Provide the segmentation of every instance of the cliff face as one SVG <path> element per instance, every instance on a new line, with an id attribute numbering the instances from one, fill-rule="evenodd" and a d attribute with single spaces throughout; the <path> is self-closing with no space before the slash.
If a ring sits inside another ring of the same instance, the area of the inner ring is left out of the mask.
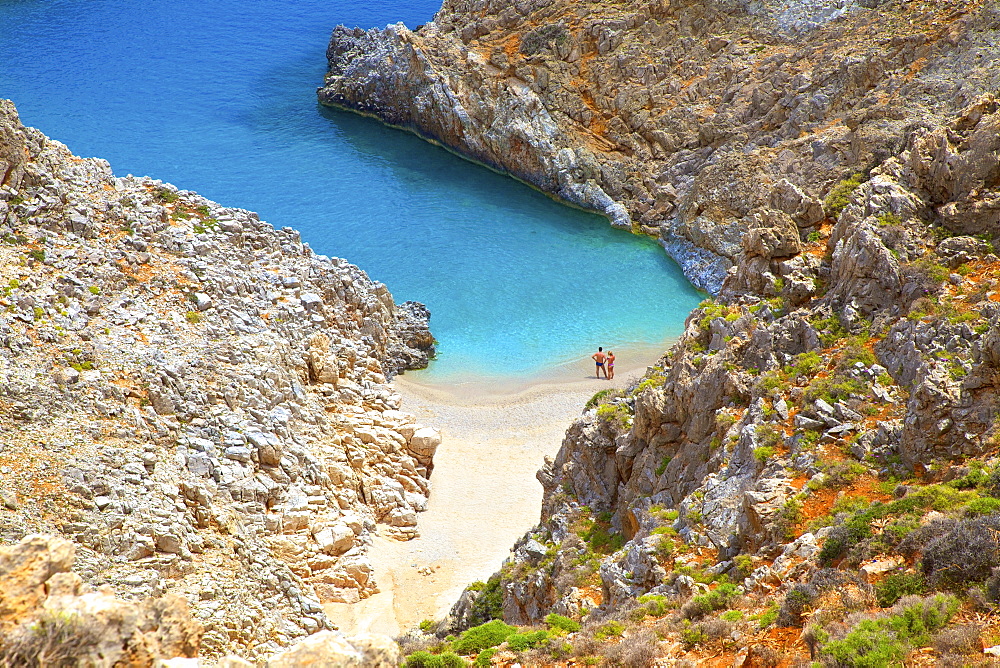
<path id="1" fill-rule="evenodd" d="M 868 169 L 899 150 L 906 130 L 943 124 L 981 94 L 996 89 L 995 45 L 990 36 L 998 19 L 992 2 L 697 2 L 659 0 L 652 2 L 486 1 L 446 0 L 434 21 L 413 32 L 398 24 L 382 30 L 335 29 L 328 52 L 330 67 L 319 101 L 362 111 L 430 137 L 574 203 L 606 213 L 614 224 L 658 237 L 695 284 L 716 294 L 729 269 L 742 260 L 741 231 L 776 213 L 788 214 L 805 236 L 824 219 L 819 202 L 833 183 L 853 172 Z"/>
<path id="2" fill-rule="evenodd" d="M 825 665 L 866 665 L 857 654 L 867 623 L 877 628 L 930 603 L 900 596 L 938 590 L 964 592 L 963 609 L 992 627 L 1000 600 L 1000 575 L 994 573 L 1000 488 L 996 415 L 1000 404 L 1000 257 L 1000 106 L 995 98 L 998 14 L 996 3 L 798 2 L 550 2 L 446 2 L 433 23 L 412 32 L 399 25 L 380 31 L 334 30 L 323 102 L 362 110 L 434 138 L 578 204 L 606 212 L 614 223 L 658 236 L 694 281 L 715 295 L 690 315 L 683 337 L 642 380 L 622 394 L 599 393 L 568 432 L 559 455 L 537 474 L 545 490 L 541 522 L 516 545 L 512 559 L 488 583 L 467 590 L 448 623 L 453 631 L 495 616 L 516 624 L 537 624 L 551 612 L 582 618 L 586 626 L 565 646 L 549 644 L 550 657 L 599 654 L 637 666 L 659 658 L 732 660 L 736 666 L 820 659 Z M 957 666 L 980 650 L 978 630 L 967 630 L 972 650 L 942 641 L 922 651 Z M 902 660 L 918 640 L 893 631 L 874 651 Z M 521 653 L 505 658 L 530 663 L 542 655 Z M 606 638 L 624 627 L 626 640 L 608 643 Z"/>
<path id="3" fill-rule="evenodd" d="M 77 544 L 76 572 L 91 586 L 109 585 L 124 598 L 137 600 L 166 593 L 185 597 L 205 630 L 201 652 L 212 657 L 228 652 L 256 658 L 329 625 L 321 602 L 358 600 L 378 590 L 365 551 L 377 523 L 401 540 L 416 535 L 416 515 L 425 505 L 437 433 L 403 412 L 387 378 L 404 369 L 426 365 L 433 341 L 427 329 L 427 310 L 417 303 L 395 304 L 386 288 L 343 260 L 315 255 L 291 228 L 276 230 L 249 211 L 228 208 L 148 178 L 115 178 L 105 161 L 74 157 L 64 146 L 19 123 L 13 104 L 0 101 L 0 532 L 6 542 L 32 532 L 61 533 Z"/>

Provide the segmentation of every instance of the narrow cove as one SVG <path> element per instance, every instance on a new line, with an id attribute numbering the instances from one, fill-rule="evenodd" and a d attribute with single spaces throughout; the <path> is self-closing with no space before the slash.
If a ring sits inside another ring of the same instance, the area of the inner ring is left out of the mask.
<path id="1" fill-rule="evenodd" d="M 317 252 L 346 258 L 389 287 L 397 301 L 415 299 L 429 306 L 440 355 L 429 370 L 408 374 L 398 382 L 407 409 L 443 431 L 429 508 L 420 524 L 425 537 L 404 545 L 377 539 L 372 556 L 387 595 L 352 609 L 331 607 L 331 619 L 348 629 L 396 632 L 443 610 L 469 580 L 486 578 L 500 564 L 513 540 L 537 520 L 541 490 L 533 475 L 545 455 L 554 455 L 568 423 L 595 391 L 609 384 L 591 378 L 590 352 L 599 345 L 615 348 L 619 359 L 618 387 L 658 357 L 700 298 L 657 244 L 609 227 L 602 217 L 563 206 L 537 191 L 368 118 L 316 107 L 313 89 L 323 80 L 325 40 L 335 23 L 382 25 L 402 18 L 413 24 L 429 19 L 438 1 L 366 6 L 358 2 L 302 3 L 292 15 L 283 3 L 176 3 L 139 16 L 122 13 L 111 2 L 54 1 L 0 5 L 0 93 L 18 104 L 23 121 L 68 144 L 77 153 L 107 158 L 117 173 L 148 174 L 226 204 L 253 210 L 276 227 L 294 226 Z M 65 59 L 65 41 L 74 39 L 74 59 Z"/>

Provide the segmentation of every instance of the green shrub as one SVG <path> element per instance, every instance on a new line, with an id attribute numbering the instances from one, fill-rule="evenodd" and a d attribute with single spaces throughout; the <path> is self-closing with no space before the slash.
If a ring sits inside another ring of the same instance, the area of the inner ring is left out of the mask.
<path id="1" fill-rule="evenodd" d="M 41 262 L 45 260 L 46 255 L 44 250 L 40 249 L 32 249 L 27 252 L 27 256 L 31 259 L 35 261 Z"/>
<path id="2" fill-rule="evenodd" d="M 860 174 L 853 174 L 852 176 L 837 183 L 830 191 L 827 195 L 824 201 L 824 209 L 828 216 L 837 217 L 850 201 L 851 196 L 854 191 L 861 183 L 862 178 Z"/>
<path id="3" fill-rule="evenodd" d="M 632 422 L 632 413 L 627 404 L 623 403 L 610 404 L 606 403 L 597 407 L 597 414 L 598 418 L 606 422 L 615 423 L 621 428 L 626 429 L 630 427 Z"/>
<path id="4" fill-rule="evenodd" d="M 743 620 L 745 616 L 743 612 L 739 610 L 729 610 L 720 614 L 719 618 L 724 621 L 732 623 L 739 622 Z"/>
<path id="5" fill-rule="evenodd" d="M 639 383 L 634 390 L 634 394 L 637 394 L 647 389 L 652 388 L 663 387 L 666 381 L 666 377 L 663 372 L 659 370 L 655 370 L 646 378 Z"/>
<path id="6" fill-rule="evenodd" d="M 550 632 L 543 630 L 522 633 L 515 633 L 509 636 L 506 641 L 509 648 L 516 652 L 520 652 L 537 647 L 548 640 L 550 636 Z"/>
<path id="7" fill-rule="evenodd" d="M 550 613 L 545 618 L 545 623 L 553 630 L 571 633 L 579 631 L 581 627 L 579 623 L 567 617 L 554 613 Z"/>
<path id="8" fill-rule="evenodd" d="M 594 633 L 594 638 L 601 640 L 621 636 L 624 632 L 624 626 L 621 622 L 612 620 L 605 623 L 598 628 Z"/>
<path id="9" fill-rule="evenodd" d="M 655 548 L 655 554 L 659 561 L 666 562 L 673 558 L 676 550 L 676 544 L 669 538 L 663 535 L 660 539 Z"/>
<path id="10" fill-rule="evenodd" d="M 667 467 L 672 459 L 670 456 L 665 456 L 657 467 L 654 472 L 656 476 L 661 476 L 665 471 Z"/>
<path id="11" fill-rule="evenodd" d="M 683 629 L 682 628 L 681 635 L 682 640 L 688 648 L 690 648 L 707 641 L 708 637 L 705 631 L 700 627 L 697 626 Z"/>
<path id="12" fill-rule="evenodd" d="M 581 537 L 587 542 L 591 550 L 600 554 L 611 554 L 621 549 L 625 542 L 624 536 L 613 531 L 610 526 L 610 519 L 599 518 L 598 521 L 590 521 L 585 530 L 581 533 Z"/>
<path id="13" fill-rule="evenodd" d="M 822 357 L 816 351 L 809 351 L 796 356 L 794 363 L 785 368 L 785 373 L 793 377 L 802 376 L 810 377 L 826 365 Z"/>
<path id="14" fill-rule="evenodd" d="M 923 576 L 918 573 L 899 572 L 890 574 L 881 582 L 875 586 L 876 596 L 879 606 L 885 608 L 893 605 L 904 596 L 924 593 L 926 589 L 926 584 Z"/>
<path id="15" fill-rule="evenodd" d="M 590 398 L 585 405 L 585 409 L 589 410 L 602 404 L 606 401 L 621 396 L 621 391 L 614 388 L 609 388 L 598 391 Z"/>
<path id="16" fill-rule="evenodd" d="M 451 652 L 447 652 L 440 655 L 436 655 L 425 651 L 419 651 L 408 656 L 404 665 L 407 668 L 462 668 L 468 665 L 466 661 L 456 654 Z"/>
<path id="17" fill-rule="evenodd" d="M 758 627 L 761 629 L 765 629 L 775 623 L 778 618 L 780 611 L 780 607 L 777 602 L 772 602 L 765 611 L 753 617 L 758 623 Z"/>
<path id="18" fill-rule="evenodd" d="M 179 195 L 175 192 L 166 188 L 157 188 L 154 193 L 154 197 L 158 200 L 164 203 L 171 203 L 175 202 L 179 199 Z"/>
<path id="19" fill-rule="evenodd" d="M 639 597 L 638 601 L 643 607 L 645 614 L 650 616 L 659 617 L 666 615 L 669 610 L 673 609 L 674 605 L 666 597 L 661 595 L 646 594 Z"/>
<path id="20" fill-rule="evenodd" d="M 473 665 L 479 668 L 488 668 L 491 664 L 492 657 L 496 654 L 497 650 L 496 648 L 489 648 L 479 653 Z"/>
<path id="21" fill-rule="evenodd" d="M 891 665 L 901 664 L 907 653 L 912 647 L 926 645 L 930 640 L 930 634 L 946 625 L 958 607 L 958 600 L 951 596 L 939 594 L 933 597 L 895 607 L 891 616 L 861 621 L 841 640 L 830 642 L 822 649 L 822 653 L 836 660 L 840 665 L 867 668 L 886 668 Z"/>
<path id="22" fill-rule="evenodd" d="M 744 554 L 740 554 L 733 559 L 737 570 L 742 578 L 749 577 L 753 570 L 753 559 L 750 555 Z"/>
<path id="23" fill-rule="evenodd" d="M 478 581 L 471 584 L 467 589 L 480 592 L 474 601 L 469 612 L 468 619 L 471 624 L 480 625 L 491 620 L 502 618 L 502 596 L 501 577 L 496 574 L 489 578 L 487 582 Z"/>
<path id="24" fill-rule="evenodd" d="M 199 312 L 193 311 L 187 311 L 185 314 L 185 318 L 188 322 L 193 324 L 201 322 L 202 316 Z"/>
<path id="25" fill-rule="evenodd" d="M 474 654 L 488 648 L 499 645 L 512 635 L 517 632 L 516 628 L 508 625 L 497 618 L 482 625 L 470 628 L 462 633 L 452 644 L 453 649 L 460 654 L 467 655 Z"/>
<path id="26" fill-rule="evenodd" d="M 890 211 L 877 216 L 876 220 L 879 225 L 885 227 L 898 226 L 902 224 L 902 222 L 898 216 Z"/>
<path id="27" fill-rule="evenodd" d="M 427 619 L 423 619 L 419 624 L 419 629 L 424 632 L 428 632 L 432 629 L 435 624 L 433 620 Z"/>
<path id="28" fill-rule="evenodd" d="M 682 612 L 685 617 L 690 618 L 698 617 L 715 611 L 728 608 L 738 596 L 739 592 L 736 586 L 730 583 L 724 583 L 719 585 L 714 589 L 706 593 L 694 596 L 688 603 L 683 606 Z"/>
<path id="29" fill-rule="evenodd" d="M 753 449 L 753 455 L 756 460 L 761 463 L 765 463 L 775 455 L 775 448 L 767 446 L 759 446 Z"/>
<path id="30" fill-rule="evenodd" d="M 980 516 L 989 515 L 1000 512 L 1000 499 L 991 497 L 976 498 L 963 508 L 963 512 L 968 516 Z"/>

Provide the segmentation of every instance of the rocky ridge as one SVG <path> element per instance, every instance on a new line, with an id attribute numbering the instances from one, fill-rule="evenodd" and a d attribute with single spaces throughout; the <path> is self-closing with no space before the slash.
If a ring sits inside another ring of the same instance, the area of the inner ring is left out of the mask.
<path id="1" fill-rule="evenodd" d="M 998 412 L 1000 305 L 1000 104 L 996 101 L 995 35 L 1000 23 L 996 3 L 900 2 L 515 2 L 446 2 L 432 23 L 416 29 L 334 30 L 321 102 L 368 112 L 445 144 L 641 233 L 656 235 L 696 284 L 714 294 L 688 317 L 685 334 L 643 379 L 623 394 L 599 393 L 568 432 L 558 456 L 537 473 L 545 491 L 541 523 L 524 536 L 500 574 L 469 589 L 439 628 L 442 636 L 494 619 L 549 630 L 532 642 L 523 633 L 489 651 L 493 664 L 610 663 L 677 666 L 711 657 L 721 665 L 866 665 L 858 647 L 916 665 L 988 665 L 1000 626 L 1000 547 L 993 532 L 1000 510 Z M 936 634 L 911 637 L 891 624 L 918 614 Z M 581 620 L 582 631 L 550 614 Z M 429 646 L 414 635 L 408 649 Z"/>
<path id="2" fill-rule="evenodd" d="M 401 24 L 366 31 L 337 27 L 328 48 L 329 69 L 319 102 L 354 109 L 413 130 L 573 203 L 605 213 L 613 224 L 657 237 L 696 285 L 716 294 L 728 271 L 743 260 L 742 231 L 769 217 L 789 218 L 807 235 L 824 219 L 820 202 L 827 188 L 853 170 L 869 168 L 900 149 L 900 140 L 911 126 L 941 125 L 980 95 L 997 89 L 993 33 L 1000 18 L 991 2 L 750 2 L 672 0 L 573 3 L 566 0 L 446 0 L 434 21 L 412 31 Z"/>
<path id="3" fill-rule="evenodd" d="M 416 535 L 416 516 L 425 506 L 438 433 L 402 411 L 388 379 L 405 369 L 425 366 L 433 350 L 426 309 L 418 303 L 395 304 L 388 290 L 345 261 L 314 254 L 291 228 L 276 230 L 249 211 L 228 208 L 150 178 L 115 177 L 105 160 L 75 158 L 63 145 L 21 125 L 11 102 L 0 101 L 0 539 L 10 543 L 32 533 L 63 534 L 77 545 L 75 572 L 88 587 L 107 587 L 129 602 L 181 596 L 204 629 L 200 644 L 203 656 L 238 654 L 251 659 L 265 656 L 308 634 L 334 627 L 323 611 L 323 601 L 355 601 L 378 590 L 365 551 L 376 529 L 403 540 Z"/>

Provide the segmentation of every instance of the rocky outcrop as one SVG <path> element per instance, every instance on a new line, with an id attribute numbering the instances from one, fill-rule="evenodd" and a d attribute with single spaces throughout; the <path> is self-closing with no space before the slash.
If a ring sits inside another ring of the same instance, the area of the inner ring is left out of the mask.
<path id="1" fill-rule="evenodd" d="M 75 546 L 64 538 L 31 534 L 16 545 L 0 547 L 0 660 L 5 665 L 61 665 L 71 660 L 74 665 L 111 665 L 154 666 L 155 660 L 197 656 L 201 627 L 191 618 L 186 601 L 181 597 L 169 595 L 146 598 L 140 602 L 127 602 L 115 597 L 108 588 L 94 590 L 70 570 L 74 562 Z"/>
<path id="2" fill-rule="evenodd" d="M 833 183 L 855 171 L 867 170 L 899 150 L 901 137 L 917 126 L 929 131 L 996 86 L 990 64 L 996 48 L 990 37 L 996 9 L 990 2 L 937 2 L 931 10 L 911 3 L 677 1 L 590 3 L 583 7 L 567 0 L 490 1 L 447 0 L 432 22 L 412 31 L 399 24 L 381 30 L 335 29 L 328 50 L 329 69 L 319 102 L 354 109 L 410 129 L 574 203 L 606 214 L 614 224 L 658 237 L 696 285 L 717 294 L 729 269 L 743 261 L 742 231 L 778 210 L 791 216 L 805 238 L 823 218 L 820 202 Z M 962 154 L 955 138 L 923 134 L 919 150 L 935 157 L 927 176 L 956 165 L 968 176 L 939 192 L 956 212 L 967 209 L 958 192 L 971 192 L 985 175 L 949 157 L 976 162 L 989 154 Z M 983 222 L 994 205 L 978 200 Z"/>
<path id="3" fill-rule="evenodd" d="M 552 612 L 596 618 L 625 614 L 644 595 L 683 601 L 700 591 L 692 572 L 703 579 L 723 575 L 742 584 L 740 591 L 766 601 L 811 580 L 838 519 L 831 516 L 815 533 L 808 531 L 804 513 L 829 507 L 832 490 L 860 496 L 862 507 L 873 499 L 860 493 L 857 481 L 909 479 L 898 495 L 965 474 L 975 458 L 995 464 L 998 445 L 997 332 L 1000 328 L 1000 259 L 992 251 L 1000 236 L 1000 221 L 994 217 L 980 237 L 968 236 L 999 191 L 1000 183 L 981 178 L 974 196 L 960 209 L 940 199 L 943 186 L 964 177 L 933 167 L 934 157 L 924 153 L 926 136 L 948 137 L 970 157 L 991 152 L 996 134 L 978 131 L 1000 120 L 1000 106 L 987 95 L 943 127 L 912 131 L 899 139 L 902 150 L 844 188 L 843 208 L 809 240 L 789 235 L 793 215 L 759 216 L 741 239 L 747 253 L 723 283 L 719 296 L 694 310 L 677 345 L 639 382 L 620 395 L 601 395 L 568 432 L 558 455 L 537 474 L 545 490 L 541 523 L 519 542 L 510 561 L 497 576 L 506 621 L 533 625 Z M 983 160 L 1000 169 L 996 152 Z M 964 189 L 952 189 L 951 197 L 965 199 Z M 991 167 L 977 163 L 976 171 L 991 174 Z M 461 609 L 452 612 L 460 629 Z"/>
<path id="4" fill-rule="evenodd" d="M 124 599 L 138 602 L 165 595 L 183 596 L 203 628 L 201 654 L 211 657 L 233 652 L 255 660 L 287 646 L 296 638 L 333 626 L 321 607 L 324 601 L 356 601 L 378 590 L 365 550 L 376 530 L 403 540 L 416 535 L 417 514 L 425 507 L 438 433 L 399 410 L 400 400 L 388 381 L 396 372 L 425 365 L 434 348 L 424 306 L 414 303 L 396 305 L 387 289 L 344 260 L 316 255 L 292 228 L 276 230 L 249 211 L 223 207 L 192 193 L 146 178 L 116 178 L 105 161 L 74 157 L 64 146 L 19 123 L 12 103 L 0 100 L 0 496 L 0 537 L 9 543 L 31 533 L 60 533 L 77 545 L 75 572 L 91 587 L 109 586 Z"/>

